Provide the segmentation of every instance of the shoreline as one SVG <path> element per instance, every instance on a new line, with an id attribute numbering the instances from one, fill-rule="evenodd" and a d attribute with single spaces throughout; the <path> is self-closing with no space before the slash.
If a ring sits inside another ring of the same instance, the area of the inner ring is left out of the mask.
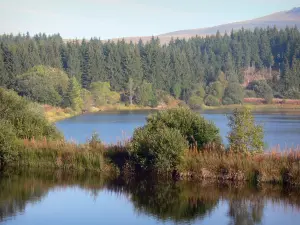
<path id="1" fill-rule="evenodd" d="M 108 177 L 113 176 L 123 176 L 134 177 L 140 174 L 157 174 L 164 177 L 169 177 L 174 180 L 207 181 L 221 182 L 228 181 L 236 183 L 240 182 L 262 184 L 271 184 L 288 185 L 300 187 L 300 151 L 270 152 L 258 153 L 230 152 L 219 149 L 204 150 L 200 151 L 186 150 L 183 156 L 182 161 L 177 167 L 167 171 L 145 170 L 138 167 L 131 155 L 130 148 L 126 143 L 113 145 L 105 145 L 98 142 L 91 142 L 83 144 L 77 144 L 64 141 L 49 141 L 45 140 L 24 140 L 16 150 L 17 159 L 13 162 L 7 164 L 7 168 L 50 169 L 65 169 L 71 171 L 83 171 L 96 172 Z"/>
<path id="2" fill-rule="evenodd" d="M 45 110 L 45 115 L 48 121 L 53 122 L 57 122 L 66 119 L 85 114 L 89 114 L 114 111 L 118 112 L 125 111 L 133 111 L 154 110 L 152 111 L 160 110 L 164 110 L 169 109 L 175 107 L 157 107 L 153 108 L 149 107 L 131 106 L 115 105 L 117 106 L 106 106 L 97 108 L 93 108 L 85 112 L 76 112 L 74 111 L 64 112 L 64 109 L 57 107 L 53 107 L 49 110 Z M 284 104 L 286 105 L 278 104 L 246 104 L 239 105 L 232 105 L 210 106 L 203 106 L 203 108 L 199 110 L 204 112 L 208 111 L 212 112 L 225 111 L 231 111 L 237 108 L 241 108 L 245 106 L 249 107 L 254 113 L 284 113 L 289 114 L 300 115 L 300 105 Z"/>

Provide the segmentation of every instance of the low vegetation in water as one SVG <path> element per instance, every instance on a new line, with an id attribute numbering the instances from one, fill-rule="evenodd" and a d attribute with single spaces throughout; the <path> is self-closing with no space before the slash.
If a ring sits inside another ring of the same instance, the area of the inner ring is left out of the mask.
<path id="1" fill-rule="evenodd" d="M 94 171 L 112 175 L 120 173 L 125 174 L 137 174 L 144 171 L 150 171 L 171 175 L 175 178 L 194 179 L 209 179 L 243 181 L 268 182 L 286 183 L 300 185 L 300 151 L 293 151 L 286 153 L 262 153 L 263 139 L 262 128 L 254 123 L 250 110 L 246 108 L 235 111 L 229 118 L 231 130 L 229 137 L 230 146 L 226 149 L 222 144 L 218 128 L 212 123 L 195 113 L 185 108 L 170 109 L 165 111 L 158 111 L 149 117 L 145 126 L 135 130 L 131 140 L 113 145 L 104 145 L 96 134 L 85 144 L 78 145 L 74 143 L 66 142 L 58 131 L 43 117 L 36 113 L 36 109 L 28 102 L 14 93 L 0 89 L 0 113 L 1 117 L 0 124 L 0 157 L 1 167 L 57 168 L 69 170 Z"/>
<path id="2" fill-rule="evenodd" d="M 295 150 L 289 150 L 282 152 L 274 151 L 266 153 L 256 153 L 254 154 L 247 152 L 219 151 L 213 147 L 202 151 L 185 151 L 184 160 L 179 169 L 177 174 L 178 178 L 191 179 L 210 179 L 224 181 L 224 180 L 239 181 L 247 181 L 256 183 L 263 182 L 289 184 L 296 185 L 300 185 L 300 154 L 299 149 Z"/>

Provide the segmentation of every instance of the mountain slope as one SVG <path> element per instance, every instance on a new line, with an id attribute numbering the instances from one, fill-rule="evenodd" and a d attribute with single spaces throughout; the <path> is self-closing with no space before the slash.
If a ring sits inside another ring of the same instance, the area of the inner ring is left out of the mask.
<path id="1" fill-rule="evenodd" d="M 299 8 L 295 8 L 289 11 L 285 11 L 276 13 L 256 19 L 245 21 L 233 23 L 221 25 L 213 27 L 203 28 L 198 29 L 184 30 L 172 32 L 160 35 L 161 37 L 170 36 L 175 36 L 173 37 L 182 36 L 189 36 L 193 35 L 194 36 L 199 35 L 199 36 L 216 34 L 217 30 L 221 33 L 230 32 L 233 28 L 233 30 L 237 30 L 242 28 L 249 29 L 253 29 L 256 27 L 263 28 L 276 26 L 277 28 L 282 29 L 287 26 L 291 27 L 296 26 L 300 28 L 300 6 Z"/>
<path id="2" fill-rule="evenodd" d="M 251 30 L 257 27 L 260 28 L 264 28 L 271 27 L 275 26 L 280 29 L 284 29 L 287 26 L 292 27 L 296 26 L 300 29 L 300 7 L 288 11 L 284 11 L 275 13 L 262 17 L 251 20 L 244 21 L 227 24 L 220 25 L 212 27 L 203 28 L 186 30 L 177 31 L 164 34 L 158 35 L 162 44 L 167 43 L 173 38 L 175 39 L 177 38 L 181 39 L 185 38 L 187 39 L 192 37 L 199 36 L 214 35 L 219 31 L 222 35 L 226 32 L 231 32 L 231 30 L 238 30 L 242 28 L 249 29 Z M 140 39 L 145 42 L 151 40 L 152 36 L 146 36 L 142 37 L 128 37 L 124 38 L 125 41 L 128 42 L 133 41 L 131 42 L 137 43 Z M 123 39 L 123 38 L 111 39 L 114 41 Z"/>

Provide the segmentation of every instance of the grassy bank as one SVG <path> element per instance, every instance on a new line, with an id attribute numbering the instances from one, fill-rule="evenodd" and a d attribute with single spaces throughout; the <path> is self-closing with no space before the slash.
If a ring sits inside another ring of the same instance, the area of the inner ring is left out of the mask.
<path id="1" fill-rule="evenodd" d="M 135 105 L 129 106 L 124 105 L 126 104 L 118 104 L 116 105 L 108 105 L 100 107 L 93 107 L 89 108 L 89 110 L 82 112 L 77 112 L 69 108 L 65 109 L 58 107 L 54 107 L 46 105 L 44 107 L 45 112 L 45 116 L 49 122 L 54 122 L 62 120 L 76 116 L 85 113 L 93 113 L 107 111 L 124 111 L 145 110 L 149 110 L 153 108 L 147 107 L 143 107 Z"/>
<path id="2" fill-rule="evenodd" d="M 249 108 L 254 112 L 276 112 L 293 113 L 297 114 L 300 113 L 300 104 L 281 104 L 277 103 L 267 104 L 259 104 L 252 102 L 244 102 L 244 104 L 238 105 L 230 105 L 210 106 L 203 106 L 203 110 L 233 110 L 237 108 L 241 108 L 245 107 L 245 106 Z"/>
<path id="3" fill-rule="evenodd" d="M 168 175 L 173 175 L 174 179 L 193 180 L 232 181 L 239 182 L 270 183 L 287 184 L 300 186 L 300 150 L 280 152 L 260 153 L 255 154 L 230 152 L 212 147 L 201 151 L 195 150 L 186 150 L 183 157 L 182 163 L 173 171 L 167 171 Z M 140 168 L 136 167 L 130 152 L 130 146 L 127 144 L 105 145 L 95 142 L 79 145 L 62 141 L 45 141 L 23 140 L 23 148 L 18 149 L 18 159 L 10 167 L 41 169 L 47 168 L 56 169 L 64 169 L 70 171 L 90 171 L 99 172 L 106 176 L 111 176 L 120 174 L 128 174 L 135 175 L 141 172 Z"/>
<path id="4" fill-rule="evenodd" d="M 117 146 L 105 146 L 96 140 L 88 142 L 89 143 L 79 145 L 74 143 L 67 142 L 63 140 L 59 141 L 58 140 L 54 141 L 54 140 L 49 141 L 45 139 L 37 141 L 33 139 L 29 140 L 24 138 L 17 151 L 17 158 L 8 166 L 23 168 L 23 167 L 34 168 L 60 169 L 78 171 L 89 171 L 100 172 L 104 174 L 117 175 L 118 171 L 115 165 L 113 165 L 105 155 L 104 152 L 108 152 L 110 149 L 117 148 Z"/>
<path id="5" fill-rule="evenodd" d="M 183 101 L 173 99 L 175 100 L 169 100 L 168 104 L 162 103 L 160 104 L 156 107 L 142 106 L 133 104 L 132 105 L 128 105 L 124 103 L 110 104 L 102 105 L 104 106 L 91 107 L 87 110 L 83 111 L 75 111 L 70 108 L 65 108 L 65 109 L 48 105 L 44 105 L 43 108 L 44 108 L 45 116 L 46 117 L 48 121 L 53 122 L 66 119 L 75 116 L 85 113 L 93 113 L 109 111 L 128 111 L 149 110 L 161 110 L 166 109 L 177 108 L 182 102 Z"/>
<path id="6" fill-rule="evenodd" d="M 178 177 L 186 179 L 214 179 L 221 180 L 244 181 L 274 183 L 283 183 L 295 185 L 300 185 L 300 150 L 291 150 L 283 152 L 257 153 L 256 154 L 227 152 L 225 151 L 206 150 L 201 152 L 195 151 L 185 151 L 184 162 L 179 168 Z"/>

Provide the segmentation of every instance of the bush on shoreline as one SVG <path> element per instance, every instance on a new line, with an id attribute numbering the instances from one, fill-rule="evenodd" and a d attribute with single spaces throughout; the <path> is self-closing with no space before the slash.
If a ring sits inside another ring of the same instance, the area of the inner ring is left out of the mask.
<path id="1" fill-rule="evenodd" d="M 186 139 L 189 144 L 190 148 L 196 148 L 199 150 L 206 145 L 212 143 L 221 144 L 221 138 L 219 134 L 219 130 L 212 121 L 207 121 L 201 116 L 197 113 L 185 108 L 178 108 L 176 109 L 171 109 L 157 112 L 148 117 L 146 127 L 152 131 L 165 127 L 172 128 L 179 130 L 182 136 L 186 138 Z"/>
<path id="2" fill-rule="evenodd" d="M 196 113 L 183 108 L 160 111 L 147 118 L 147 123 L 144 127 L 136 129 L 132 139 L 125 143 L 119 143 L 115 145 L 103 145 L 97 135 L 93 135 L 88 143 L 79 145 L 55 138 L 59 137 L 55 131 L 43 136 L 33 136 L 25 137 L 15 130 L 18 129 L 27 133 L 32 127 L 27 127 L 28 123 L 20 123 L 19 118 L 32 118 L 35 113 L 26 112 L 24 116 L 18 111 L 21 106 L 28 107 L 20 98 L 11 93 L 5 93 L 0 88 L 0 100 L 6 99 L 2 96 L 8 95 L 7 99 L 12 102 L 17 102 L 17 104 L 10 104 L 8 109 L 0 105 L 0 168 L 4 163 L 11 167 L 50 168 L 56 168 L 70 170 L 87 170 L 112 175 L 131 169 L 134 175 L 138 172 L 133 165 L 139 165 L 141 169 L 162 173 L 178 175 L 174 178 L 193 179 L 207 179 L 283 183 L 295 185 L 300 185 L 300 170 L 299 166 L 300 160 L 300 155 L 299 151 L 280 153 L 276 152 L 270 153 L 258 152 L 254 150 L 261 150 L 261 129 L 256 133 L 258 140 L 254 140 L 252 136 L 257 131 L 250 111 L 234 114 L 232 132 L 236 135 L 232 142 L 232 151 L 226 151 L 220 143 L 219 131 L 214 124 L 207 121 Z M 43 121 L 33 119 L 28 121 L 39 121 L 32 126 L 45 125 L 48 130 L 55 129 Z M 237 128 L 246 126 L 249 132 L 242 132 L 240 136 Z M 13 124 L 10 118 L 17 118 L 18 123 Z M 5 109 L 15 114 L 5 115 Z M 241 140 L 243 149 L 237 148 Z M 250 138 L 248 143 L 245 137 Z"/>
<path id="3" fill-rule="evenodd" d="M 58 131 L 53 124 L 51 124 L 45 119 L 44 115 L 40 113 L 38 108 L 36 112 L 33 108 L 33 104 L 21 97 L 16 94 L 15 92 L 6 90 L 0 87 L 0 117 L 1 119 L 9 122 L 14 128 L 15 133 L 18 138 L 35 138 L 37 139 L 45 137 L 49 139 L 62 138 L 61 134 Z"/>
<path id="4" fill-rule="evenodd" d="M 172 128 L 165 127 L 155 130 L 151 130 L 147 127 L 143 127 L 135 130 L 131 144 L 130 153 L 135 162 L 139 165 L 144 169 L 155 169 L 159 171 L 169 171 L 177 167 L 182 161 L 184 150 L 188 148 L 186 139 L 182 136 L 179 130 Z"/>

